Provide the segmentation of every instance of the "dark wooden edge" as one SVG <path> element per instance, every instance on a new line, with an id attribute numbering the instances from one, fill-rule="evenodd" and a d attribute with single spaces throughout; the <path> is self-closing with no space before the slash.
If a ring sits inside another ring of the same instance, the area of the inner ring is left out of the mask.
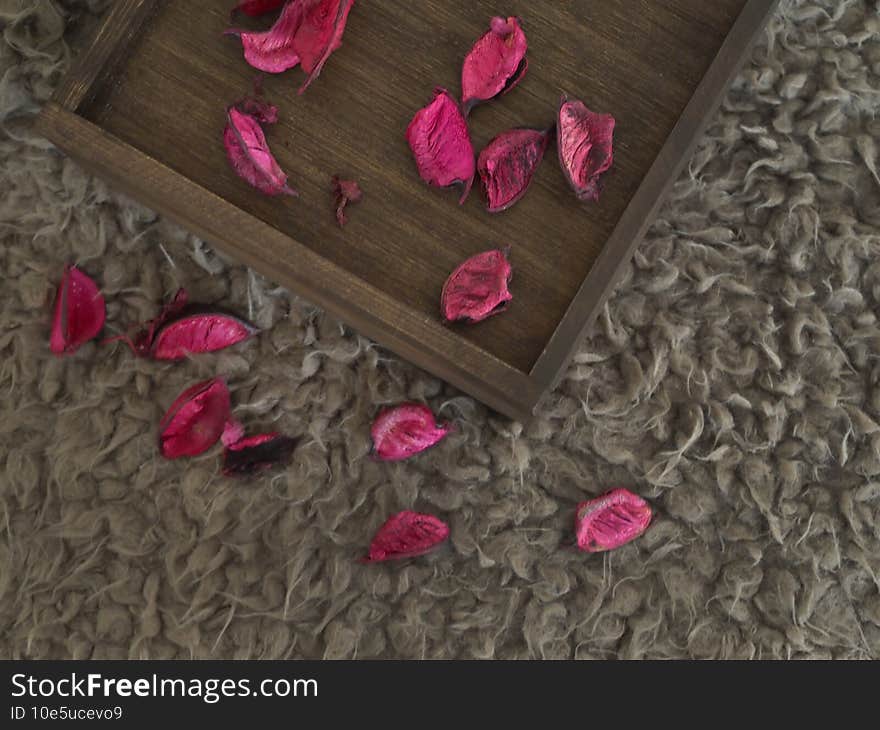
<path id="1" fill-rule="evenodd" d="M 52 97 L 54 102 L 73 112 L 77 112 L 92 99 L 99 86 L 126 55 L 129 44 L 138 33 L 144 23 L 163 0 L 115 0 L 115 4 L 105 19 L 91 45 L 78 59 L 71 70 L 64 78 Z"/>
<path id="2" fill-rule="evenodd" d="M 176 172 L 57 103 L 49 101 L 36 121 L 38 131 L 85 167 L 149 207 L 174 220 L 193 233 L 211 242 L 244 264 L 303 296 L 395 353 L 457 387 L 505 415 L 525 421 L 530 418 L 542 392 L 526 374 L 497 359 L 438 323 L 412 310 L 279 231 Z M 262 241 L 264 246 L 245 246 L 245 241 Z"/>
<path id="3" fill-rule="evenodd" d="M 636 248 L 655 219 L 664 200 L 692 155 L 703 133 L 717 111 L 731 83 L 743 65 L 779 0 L 749 0 L 655 161 L 548 343 L 529 374 L 541 392 L 548 392 L 557 386 L 588 329 L 594 322 L 604 304 L 617 285 Z"/>

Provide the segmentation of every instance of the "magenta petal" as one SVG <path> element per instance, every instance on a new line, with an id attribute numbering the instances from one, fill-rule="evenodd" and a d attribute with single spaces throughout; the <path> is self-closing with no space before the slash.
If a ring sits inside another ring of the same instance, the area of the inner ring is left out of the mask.
<path id="1" fill-rule="evenodd" d="M 313 0 L 311 6 L 305 10 L 303 20 L 296 33 L 294 45 L 301 59 L 302 68 L 309 75 L 299 91 L 301 95 L 319 75 L 331 54 L 341 47 L 348 17 L 355 0 Z"/>
<path id="2" fill-rule="evenodd" d="M 192 386 L 184 391 L 175 401 L 166 413 L 160 424 L 160 448 L 164 458 L 173 459 L 201 454 L 217 442 L 223 433 L 230 414 L 230 395 L 224 380 L 221 377 Z"/>
<path id="3" fill-rule="evenodd" d="M 452 430 L 450 425 L 437 423 L 432 410 L 423 404 L 407 403 L 381 412 L 372 425 L 371 432 L 373 444 L 373 454 L 376 459 L 384 461 L 396 461 L 403 460 L 428 449 L 440 442 Z"/>
<path id="4" fill-rule="evenodd" d="M 235 443 L 228 446 L 224 454 L 223 474 L 227 476 L 242 476 L 252 474 L 281 466 L 289 461 L 296 445 L 296 440 L 278 433 L 267 433 L 240 439 Z"/>
<path id="5" fill-rule="evenodd" d="M 528 66 L 526 55 L 529 45 L 517 17 L 502 18 L 497 16 L 492 21 L 490 30 L 479 39 L 465 59 L 462 71 L 462 103 L 467 113 L 476 104 L 490 100 L 507 92 L 519 83 L 525 74 Z"/>
<path id="6" fill-rule="evenodd" d="M 488 211 L 494 213 L 506 210 L 516 203 L 526 192 L 538 167 L 543 159 L 549 142 L 549 133 L 526 129 L 515 129 L 501 134 L 494 138 L 480 154 L 477 166 L 488 201 Z"/>
<path id="7" fill-rule="evenodd" d="M 240 177 L 265 194 L 270 196 L 287 195 L 296 196 L 297 192 L 288 185 L 287 176 L 281 169 L 269 148 L 263 131 L 257 118 L 241 111 L 234 106 L 228 109 L 228 122 L 224 132 L 224 143 L 229 161 L 233 168 Z"/>
<path id="8" fill-rule="evenodd" d="M 615 118 L 607 114 L 598 114 L 591 111 L 579 100 L 570 101 L 563 95 L 558 114 L 557 142 L 560 164 L 571 186 L 581 201 L 598 200 L 601 189 L 600 184 L 601 176 L 609 170 L 613 163 L 613 137 L 615 126 Z"/>
<path id="9" fill-rule="evenodd" d="M 105 323 L 106 313 L 104 298 L 94 281 L 74 266 L 68 265 L 65 269 L 56 294 L 50 338 L 50 350 L 55 354 L 60 356 L 74 353 L 81 346 L 98 335 Z"/>
<path id="10" fill-rule="evenodd" d="M 186 315 L 167 324 L 156 334 L 151 353 L 155 360 L 180 360 L 191 354 L 214 352 L 237 344 L 252 336 L 257 330 L 250 324 L 231 315 L 211 311 Z"/>
<path id="11" fill-rule="evenodd" d="M 300 57 L 295 48 L 294 39 L 303 20 L 304 4 L 303 0 L 291 0 L 285 6 L 276 22 L 268 31 L 258 32 L 250 32 L 242 30 L 228 30 L 225 34 L 239 36 L 243 47 L 245 60 L 254 68 L 269 73 L 277 74 L 294 67 L 300 63 Z"/>
<path id="12" fill-rule="evenodd" d="M 635 540 L 647 530 L 652 518 L 652 510 L 645 500 L 625 489 L 616 489 L 601 497 L 578 505 L 576 516 L 576 532 L 578 545 L 581 550 L 588 552 L 600 552 L 614 549 Z"/>
<path id="13" fill-rule="evenodd" d="M 445 89 L 436 88 L 434 101 L 416 113 L 407 129 L 406 136 L 415 159 L 420 177 L 430 185 L 440 187 L 462 185 L 463 191 L 460 202 L 464 202 L 472 186 L 475 172 L 474 153 L 466 121 L 457 102 Z"/>
<path id="14" fill-rule="evenodd" d="M 450 531 L 448 525 L 434 516 L 410 511 L 404 511 L 390 517 L 378 531 L 371 543 L 369 553 L 361 562 L 370 563 L 421 556 L 427 553 L 448 539 Z"/>
<path id="15" fill-rule="evenodd" d="M 441 296 L 441 310 L 444 320 L 448 322 L 462 321 L 476 323 L 498 314 L 506 309 L 513 297 L 508 288 L 512 275 L 512 268 L 508 260 L 506 251 L 498 250 L 491 250 L 476 255 L 461 264 L 448 278 L 443 288 Z"/>

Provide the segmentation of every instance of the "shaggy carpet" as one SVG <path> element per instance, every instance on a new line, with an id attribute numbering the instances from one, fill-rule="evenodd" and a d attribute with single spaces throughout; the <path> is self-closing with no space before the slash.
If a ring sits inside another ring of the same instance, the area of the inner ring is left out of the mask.
<path id="1" fill-rule="evenodd" d="M 785 0 L 660 216 L 556 393 L 528 427 L 508 421 L 386 352 L 84 173 L 32 132 L 32 117 L 57 83 L 74 49 L 109 4 L 104 0 L 0 0 L 0 467 L 0 654 L 5 658 L 371 657 L 444 658 L 880 658 L 880 283 L 880 152 L 880 9 L 869 0 Z M 242 348 L 175 366 L 135 360 L 121 348 L 87 347 L 63 362 L 48 354 L 48 304 L 64 263 L 70 259 L 97 277 L 108 298 L 108 323 L 145 319 L 182 284 L 198 297 L 243 311 L 268 332 Z M 229 378 L 236 415 L 252 426 L 274 427 L 301 438 L 291 468 L 246 483 L 219 478 L 215 451 L 182 466 L 156 457 L 155 434 L 161 412 L 184 386 L 218 372 Z M 615 485 L 626 485 L 653 501 L 658 517 L 645 537 L 611 554 L 587 556 L 568 547 L 575 503 Z M 424 400 L 460 426 L 443 446 L 408 464 L 384 465 L 369 461 L 369 424 L 377 407 L 406 399 Z M 386 515 L 409 507 L 437 513 L 451 522 L 451 544 L 433 556 L 390 566 L 363 566 L 355 562 Z"/>

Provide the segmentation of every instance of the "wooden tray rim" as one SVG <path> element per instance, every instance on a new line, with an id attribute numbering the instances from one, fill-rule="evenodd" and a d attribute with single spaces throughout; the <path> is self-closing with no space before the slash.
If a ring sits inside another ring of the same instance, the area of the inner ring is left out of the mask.
<path id="1" fill-rule="evenodd" d="M 357 331 L 515 420 L 528 421 L 544 396 L 559 384 L 586 330 L 592 325 L 687 161 L 779 0 L 748 0 L 716 56 L 550 339 L 528 375 L 416 312 L 298 242 L 84 118 L 80 113 L 95 96 L 103 76 L 123 60 L 130 43 L 165 0 L 118 0 L 101 26 L 92 45 L 82 54 L 37 118 L 37 129 L 64 152 L 129 195 L 270 278 L 277 278 L 278 261 L 268 261 L 238 241 L 274 239 L 286 253 L 283 285 L 350 325 Z"/>

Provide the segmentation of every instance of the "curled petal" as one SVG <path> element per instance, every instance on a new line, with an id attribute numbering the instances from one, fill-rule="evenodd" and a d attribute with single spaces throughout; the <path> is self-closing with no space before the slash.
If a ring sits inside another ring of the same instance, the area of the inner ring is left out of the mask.
<path id="1" fill-rule="evenodd" d="M 371 543 L 369 553 L 361 562 L 370 563 L 421 556 L 427 553 L 449 538 L 449 526 L 434 516 L 405 510 L 389 518 L 378 531 Z"/>
<path id="2" fill-rule="evenodd" d="M 296 34 L 295 47 L 300 56 L 303 70 L 309 75 L 299 91 L 301 95 L 320 74 L 324 65 L 332 53 L 341 46 L 349 14 L 355 0 L 315 0 L 304 13 L 303 21 Z"/>
<path id="3" fill-rule="evenodd" d="M 224 132 L 224 143 L 229 161 L 235 171 L 240 177 L 265 194 L 270 196 L 287 195 L 296 196 L 297 192 L 288 185 L 287 176 L 281 169 L 269 148 L 263 131 L 257 118 L 240 110 L 234 106 L 229 108 L 227 116 L 227 125 Z"/>
<path id="4" fill-rule="evenodd" d="M 434 99 L 429 105 L 416 113 L 407 129 L 406 136 L 416 162 L 420 177 L 430 185 L 440 187 L 459 185 L 463 188 L 460 203 L 464 202 L 472 186 L 475 172 L 474 153 L 466 121 L 457 102 L 445 89 L 436 88 Z"/>
<path id="5" fill-rule="evenodd" d="M 254 32 L 237 29 L 228 30 L 225 34 L 238 36 L 242 43 L 245 59 L 252 67 L 267 73 L 277 74 L 294 67 L 300 63 L 300 56 L 296 48 L 295 39 L 303 20 L 305 3 L 301 0 L 292 0 L 287 3 L 273 26 L 268 31 Z"/>
<path id="6" fill-rule="evenodd" d="M 223 474 L 227 476 L 240 476 L 247 475 L 281 466 L 289 461 L 296 444 L 296 440 L 278 433 L 269 433 L 243 438 L 228 446 L 224 454 Z"/>
<path id="7" fill-rule="evenodd" d="M 217 351 L 236 344 L 250 337 L 258 331 L 254 326 L 232 314 L 203 305 L 189 305 L 187 292 L 180 288 L 172 302 L 165 305 L 157 317 L 139 326 L 139 332 L 132 337 L 125 335 L 112 338 L 108 341 L 121 340 L 129 346 L 135 355 L 160 360 L 180 360 L 190 355 Z"/>
<path id="8" fill-rule="evenodd" d="M 214 352 L 237 344 L 251 337 L 257 330 L 253 325 L 241 319 L 222 312 L 203 311 L 184 315 L 164 326 L 157 334 L 151 349 L 151 356 L 157 360 L 180 360 L 191 354 Z"/>
<path id="9" fill-rule="evenodd" d="M 376 459 L 383 461 L 397 461 L 409 458 L 432 447 L 441 441 L 453 428 L 447 424 L 438 424 L 430 408 L 422 404 L 408 403 L 382 411 L 372 424 L 371 433 L 373 444 L 373 454 Z"/>
<path id="10" fill-rule="evenodd" d="M 160 423 L 160 449 L 164 458 L 173 459 L 201 454 L 212 446 L 221 438 L 230 415 L 230 395 L 225 382 L 221 377 L 191 386 L 179 396 L 168 410 Z"/>
<path id="11" fill-rule="evenodd" d="M 512 268 L 508 260 L 506 250 L 491 250 L 473 256 L 458 267 L 446 281 L 441 296 L 441 309 L 444 320 L 448 322 L 464 321 L 474 323 L 484 320 L 505 310 L 513 297 L 508 288 L 512 275 Z"/>
<path id="12" fill-rule="evenodd" d="M 479 39 L 465 59 L 462 71 L 462 102 L 466 114 L 477 104 L 493 99 L 509 91 L 521 81 L 527 71 L 528 63 L 526 56 L 529 45 L 517 17 L 495 17 L 492 21 L 490 30 Z"/>
<path id="13" fill-rule="evenodd" d="M 601 176 L 609 170 L 613 163 L 613 135 L 615 127 L 615 118 L 607 114 L 598 114 L 589 110 L 583 102 L 576 100 L 571 101 L 563 96 L 558 113 L 557 142 L 560 164 L 571 186 L 581 201 L 598 200 L 601 189 L 600 182 Z"/>
<path id="14" fill-rule="evenodd" d="M 516 203 L 526 192 L 538 167 L 543 159 L 549 142 L 549 133 L 526 129 L 514 129 L 496 136 L 481 153 L 478 159 L 477 167 L 488 202 L 488 211 L 492 213 L 504 211 Z"/>
<path id="15" fill-rule="evenodd" d="M 641 498 L 625 489 L 616 489 L 601 497 L 578 505 L 576 516 L 576 532 L 578 545 L 581 550 L 588 552 L 600 552 L 614 549 L 630 542 L 642 535 L 647 530 L 652 518 L 651 507 Z"/>
<path id="16" fill-rule="evenodd" d="M 55 354 L 60 356 L 72 354 L 84 344 L 98 335 L 105 323 L 106 313 L 104 298 L 94 281 L 76 267 L 68 265 L 65 269 L 56 294 L 50 338 L 50 350 Z"/>
<path id="17" fill-rule="evenodd" d="M 363 197 L 363 192 L 356 181 L 342 179 L 338 176 L 334 176 L 332 179 L 336 211 L 336 218 L 340 227 L 344 227 L 347 222 L 347 217 L 345 213 L 345 209 L 348 204 L 355 204 L 361 201 Z"/>
<path id="18" fill-rule="evenodd" d="M 256 17 L 274 11 L 281 7 L 285 0 L 241 0 L 232 12 L 233 15 L 239 12 L 249 16 Z"/>

